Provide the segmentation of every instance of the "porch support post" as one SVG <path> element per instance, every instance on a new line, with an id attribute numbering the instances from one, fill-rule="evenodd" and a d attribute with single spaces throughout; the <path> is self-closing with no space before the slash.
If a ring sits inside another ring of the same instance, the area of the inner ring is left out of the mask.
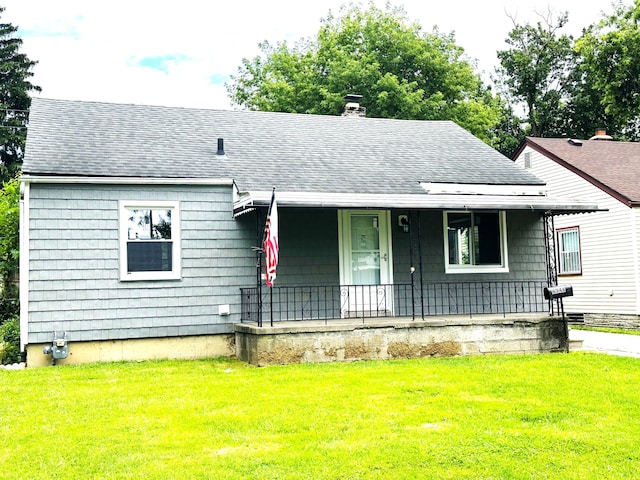
<path id="1" fill-rule="evenodd" d="M 261 216 L 260 211 L 258 208 L 256 211 L 256 231 L 257 241 L 258 247 L 256 248 L 257 256 L 257 261 L 256 268 L 257 272 L 256 277 L 257 283 L 256 287 L 257 291 L 258 322 L 258 326 L 262 328 L 262 311 L 263 307 L 262 300 L 262 284 L 261 280 L 262 264 L 262 259 L 263 249 L 261 243 L 261 232 L 260 228 L 261 224 L 260 218 Z"/>
<path id="2" fill-rule="evenodd" d="M 545 249 L 547 268 L 547 282 L 548 286 L 557 285 L 558 281 L 557 268 L 557 253 L 555 237 L 554 217 L 552 212 L 546 211 L 543 216 L 545 244 Z M 553 300 L 549 300 L 549 305 L 550 313 L 554 314 L 553 304 Z"/>
<path id="3" fill-rule="evenodd" d="M 420 293 L 421 313 L 421 317 L 423 321 L 425 316 L 424 311 L 424 303 L 423 280 L 422 250 L 421 229 L 421 225 L 420 212 L 418 209 L 417 214 L 417 222 L 418 226 L 417 230 L 418 236 L 418 245 L 419 267 L 419 275 Z"/>
<path id="4" fill-rule="evenodd" d="M 415 321 L 415 303 L 414 280 L 414 273 L 415 271 L 413 255 L 413 244 L 412 215 L 413 211 L 409 211 L 407 216 L 408 220 L 409 245 L 410 267 L 411 293 L 412 321 Z"/>

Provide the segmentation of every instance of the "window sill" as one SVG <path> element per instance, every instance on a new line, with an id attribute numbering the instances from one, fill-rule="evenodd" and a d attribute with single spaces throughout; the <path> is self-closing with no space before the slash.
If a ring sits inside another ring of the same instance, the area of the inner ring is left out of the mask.
<path id="1" fill-rule="evenodd" d="M 176 281 L 181 280 L 180 274 L 176 272 L 135 272 L 131 273 L 125 273 L 120 275 L 120 281 L 124 282 L 143 281 L 162 281 L 171 280 Z"/>
<path id="2" fill-rule="evenodd" d="M 461 266 L 455 266 L 447 265 L 445 268 L 445 274 L 464 274 L 497 273 L 508 273 L 509 271 L 508 266 L 493 265 L 489 266 L 473 266 L 469 265 Z"/>

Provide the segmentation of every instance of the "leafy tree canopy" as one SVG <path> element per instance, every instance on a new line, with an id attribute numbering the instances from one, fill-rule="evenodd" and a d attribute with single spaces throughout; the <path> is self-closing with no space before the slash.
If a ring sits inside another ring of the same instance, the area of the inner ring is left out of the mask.
<path id="1" fill-rule="evenodd" d="M 526 125 L 525 133 L 534 136 L 545 136 L 562 134 L 562 112 L 565 98 L 564 83 L 574 63 L 573 38 L 558 32 L 568 22 L 568 13 L 561 14 L 554 20 L 551 10 L 545 15 L 541 15 L 541 20 L 535 25 L 517 23 L 515 18 L 511 17 L 514 27 L 509 33 L 505 42 L 510 48 L 496 52 L 501 65 L 496 70 L 496 82 L 505 96 L 513 106 L 521 104 L 524 108 L 524 121 Z"/>
<path id="2" fill-rule="evenodd" d="M 29 92 L 40 91 L 40 88 L 32 84 L 29 80 L 33 74 L 30 70 L 37 64 L 19 51 L 23 41 L 16 37 L 17 27 L 0 21 L 0 181 L 8 181 L 20 170 L 26 137 L 26 126 L 30 104 Z M 0 7 L 0 16 L 6 8 Z"/>
<path id="3" fill-rule="evenodd" d="M 18 177 L 4 183 L 0 192 L 0 280 L 2 284 L 0 291 L 0 325 L 6 320 L 18 314 L 18 292 L 16 282 L 16 277 L 19 265 L 19 215 L 20 187 Z"/>
<path id="4" fill-rule="evenodd" d="M 576 43 L 576 49 L 580 56 L 575 75 L 575 100 L 574 116 L 575 128 L 592 132 L 600 126 L 615 134 L 616 138 L 640 141 L 640 0 L 635 0 L 633 4 L 626 7 L 620 2 L 614 9 L 614 13 L 586 29 L 581 37 Z"/>
<path id="5" fill-rule="evenodd" d="M 470 61 L 465 58 L 463 49 L 457 45 L 453 34 L 442 34 L 436 29 L 429 33 L 423 32 L 419 24 L 408 19 L 403 9 L 387 5 L 385 11 L 372 6 L 366 9 L 353 5 L 342 7 L 338 16 L 330 14 L 323 21 L 315 39 L 300 40 L 291 48 L 285 41 L 274 46 L 267 42 L 260 43 L 262 54 L 251 59 L 244 59 L 236 74 L 226 86 L 233 104 L 253 110 L 339 115 L 343 110 L 345 94 L 361 94 L 369 116 L 404 119 L 439 120 L 444 119 L 452 120 L 489 143 L 495 140 L 494 127 L 499 123 L 503 105 L 483 84 Z"/>

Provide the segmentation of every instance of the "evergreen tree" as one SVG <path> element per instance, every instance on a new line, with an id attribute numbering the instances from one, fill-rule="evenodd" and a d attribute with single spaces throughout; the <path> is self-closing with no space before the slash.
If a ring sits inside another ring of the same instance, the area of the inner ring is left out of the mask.
<path id="1" fill-rule="evenodd" d="M 37 64 L 20 51 L 22 40 L 16 36 L 17 27 L 0 21 L 0 179 L 3 183 L 12 179 L 20 171 L 24 150 L 26 135 L 26 127 L 31 98 L 29 92 L 39 92 L 40 88 L 32 84 L 29 80 L 33 75 L 31 69 Z M 0 17 L 5 10 L 4 6 L 0 7 Z"/>

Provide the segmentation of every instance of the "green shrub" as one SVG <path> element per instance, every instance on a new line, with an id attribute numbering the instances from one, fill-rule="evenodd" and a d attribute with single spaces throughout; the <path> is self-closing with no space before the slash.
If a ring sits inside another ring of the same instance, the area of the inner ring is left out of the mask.
<path id="1" fill-rule="evenodd" d="M 15 284 L 9 283 L 0 288 L 0 325 L 6 321 L 19 315 L 19 293 L 18 286 Z"/>
<path id="2" fill-rule="evenodd" d="M 20 361 L 20 334 L 19 317 L 13 317 L 1 325 L 0 326 L 0 363 L 7 364 L 16 363 Z"/>

